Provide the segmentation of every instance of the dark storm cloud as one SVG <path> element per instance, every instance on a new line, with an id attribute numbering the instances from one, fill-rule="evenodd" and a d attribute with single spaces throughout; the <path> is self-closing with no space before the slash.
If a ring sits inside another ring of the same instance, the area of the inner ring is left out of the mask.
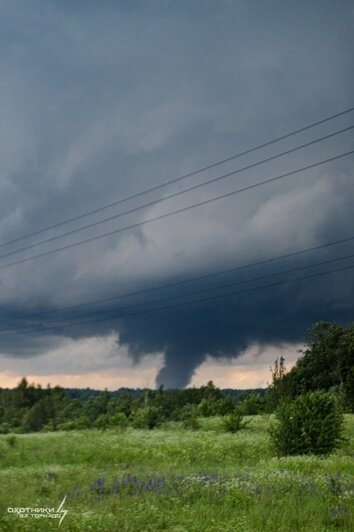
<path id="1" fill-rule="evenodd" d="M 352 105 L 352 8 L 349 2 L 299 2 L 295 4 L 232 1 L 175 3 L 163 0 L 146 2 L 71 3 L 3 2 L 0 13 L 3 55 L 0 64 L 2 72 L 0 122 L 1 157 L 0 192 L 0 236 L 2 242 L 162 182 Z M 243 195 L 55 255 L 0 271 L 1 318 L 5 319 L 175 281 L 293 251 L 351 235 L 353 223 L 352 210 L 353 187 L 352 157 Z M 353 274 L 348 272 L 151 313 L 138 314 L 116 322 L 99 322 L 71 329 L 57 329 L 30 334 L 1 336 L 0 352 L 26 357 L 47 351 L 63 336 L 81 337 L 106 335 L 115 330 L 136 361 L 146 353 L 165 352 L 165 363 L 157 382 L 172 386 L 184 386 L 206 356 L 236 356 L 253 343 L 270 344 L 301 340 L 305 330 L 316 319 L 353 320 Z M 180 207 L 351 149 L 353 136 L 348 133 L 317 146 L 181 198 L 64 240 L 68 243 Z M 216 280 L 200 283 L 88 309 L 64 317 L 97 320 L 128 305 L 215 286 Z M 275 147 L 189 181 L 195 183 L 274 153 Z M 218 279 L 220 284 L 273 273 L 275 267 L 265 266 Z M 307 263 L 350 253 L 350 244 L 309 256 Z M 354 123 L 350 115 L 318 129 L 319 135 Z M 305 264 L 296 259 L 284 262 L 286 269 Z M 297 143 L 297 139 L 279 145 L 279 151 Z M 298 143 L 317 136 L 307 131 Z M 149 302 L 151 310 L 160 304 Z"/>

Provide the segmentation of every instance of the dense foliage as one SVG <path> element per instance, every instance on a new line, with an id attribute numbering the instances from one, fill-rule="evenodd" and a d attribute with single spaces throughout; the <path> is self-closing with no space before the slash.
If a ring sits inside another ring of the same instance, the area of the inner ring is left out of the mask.
<path id="1" fill-rule="evenodd" d="M 89 395 L 87 389 L 81 398 L 71 390 L 69 396 L 64 389 L 57 387 L 53 388 L 30 384 L 24 377 L 15 389 L 7 390 L 0 390 L 0 433 L 16 432 L 18 433 L 44 431 L 69 430 L 92 428 L 102 429 L 115 428 L 123 429 L 130 425 L 136 428 L 145 428 L 152 429 L 169 420 L 181 422 L 185 428 L 199 429 L 198 418 L 219 415 L 224 416 L 232 414 L 237 406 L 242 414 L 257 413 L 263 409 L 263 400 L 261 396 L 249 393 L 239 394 L 235 397 L 225 394 L 210 381 L 206 386 L 181 390 L 165 390 L 161 387 L 157 390 L 143 390 L 133 393 L 125 389 L 121 393 L 105 391 Z"/>
<path id="2" fill-rule="evenodd" d="M 294 398 L 308 392 L 319 390 L 332 392 L 336 397 L 342 408 L 349 412 L 354 412 L 354 324 L 344 328 L 335 323 L 318 322 L 309 331 L 305 339 L 305 349 L 294 367 L 287 374 L 284 365 L 284 357 L 277 361 L 272 371 L 273 381 L 267 393 L 267 403 L 271 410 L 288 398 Z"/>
<path id="3" fill-rule="evenodd" d="M 278 424 L 272 429 L 271 434 L 274 446 L 279 455 L 324 454 L 328 454 L 334 450 L 341 441 L 343 428 L 343 415 L 340 411 L 333 395 L 327 392 L 317 391 L 304 394 L 291 401 L 280 404 L 276 412 Z"/>

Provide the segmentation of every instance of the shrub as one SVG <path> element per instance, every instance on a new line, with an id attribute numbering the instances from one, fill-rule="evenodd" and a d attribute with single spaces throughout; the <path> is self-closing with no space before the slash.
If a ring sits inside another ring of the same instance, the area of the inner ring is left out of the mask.
<path id="1" fill-rule="evenodd" d="M 115 428 L 124 429 L 128 427 L 129 423 L 127 416 L 122 412 L 116 412 L 110 416 L 110 420 L 112 428 Z"/>
<path id="2" fill-rule="evenodd" d="M 134 428 L 144 428 L 153 429 L 161 423 L 162 419 L 162 412 L 161 408 L 152 406 L 146 406 L 148 407 L 141 408 L 135 411 L 132 416 L 132 424 Z"/>
<path id="3" fill-rule="evenodd" d="M 240 403 L 238 407 L 241 412 L 245 415 L 256 415 L 262 413 L 264 409 L 264 401 L 259 394 L 251 393 L 244 398 Z"/>
<path id="4" fill-rule="evenodd" d="M 86 416 L 80 416 L 73 420 L 69 420 L 62 423 L 58 426 L 59 431 L 60 430 L 66 431 L 73 430 L 79 430 L 86 429 L 90 427 L 90 423 L 88 417 Z"/>
<path id="5" fill-rule="evenodd" d="M 117 412 L 113 414 L 103 414 L 98 417 L 95 422 L 95 427 L 104 430 L 108 428 L 118 428 L 123 429 L 127 427 L 129 423 L 127 416 L 121 412 Z"/>
<path id="6" fill-rule="evenodd" d="M 102 430 L 106 430 L 109 426 L 109 416 L 106 414 L 102 414 L 95 420 L 94 424 L 95 428 L 101 429 Z"/>
<path id="7" fill-rule="evenodd" d="M 232 412 L 235 407 L 235 402 L 232 398 L 228 397 L 221 397 L 217 398 L 209 398 L 211 399 L 203 398 L 198 405 L 198 414 L 204 417 L 215 416 L 220 415 L 224 415 Z"/>
<path id="8" fill-rule="evenodd" d="M 17 439 L 16 436 L 12 435 L 10 435 L 10 436 L 6 438 L 6 443 L 7 441 L 8 446 L 13 448 L 16 447 L 17 443 Z"/>
<path id="9" fill-rule="evenodd" d="M 182 421 L 183 428 L 187 430 L 198 430 L 201 428 L 201 424 L 197 416 L 196 415 L 194 416 L 192 415 L 188 417 L 185 417 Z"/>
<path id="10" fill-rule="evenodd" d="M 271 430 L 271 438 L 278 455 L 323 454 L 327 454 L 333 451 L 339 444 L 342 439 L 343 417 L 337 406 L 336 401 L 332 394 L 321 391 L 316 391 L 302 395 L 295 399 L 285 403 L 279 407 L 276 411 L 277 424 Z"/>
<path id="11" fill-rule="evenodd" d="M 178 414 L 178 419 L 182 421 L 183 428 L 193 430 L 197 430 L 201 428 L 200 422 L 197 415 L 198 411 L 197 406 L 192 404 L 188 403 L 181 408 Z"/>
<path id="12" fill-rule="evenodd" d="M 54 421 L 55 420 L 49 420 L 46 424 L 42 426 L 41 431 L 42 432 L 52 432 L 56 431 L 56 425 Z"/>
<path id="13" fill-rule="evenodd" d="M 9 423 L 5 422 L 0 424 L 0 434 L 7 434 L 13 431 L 12 427 Z"/>
<path id="14" fill-rule="evenodd" d="M 237 409 L 235 409 L 232 413 L 225 415 L 222 420 L 222 426 L 226 433 L 227 432 L 235 433 L 244 428 L 245 428 L 248 423 L 244 419 L 243 414 Z"/>

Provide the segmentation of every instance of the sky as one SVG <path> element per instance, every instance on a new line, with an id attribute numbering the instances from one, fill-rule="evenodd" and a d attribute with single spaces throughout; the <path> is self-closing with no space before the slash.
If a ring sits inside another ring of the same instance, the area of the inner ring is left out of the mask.
<path id="1" fill-rule="evenodd" d="M 168 182 L 353 107 L 353 4 L 349 1 L 310 0 L 297 2 L 220 0 L 177 2 L 165 0 L 86 2 L 4 0 L 0 8 L 0 387 L 15 386 L 24 374 L 33 382 L 74 387 L 106 388 L 202 385 L 212 379 L 220 388 L 263 388 L 270 379 L 269 367 L 281 354 L 290 368 L 296 361 L 307 331 L 316 320 L 335 321 L 345 326 L 354 320 L 354 286 L 353 161 L 353 136 L 354 112 L 349 112 L 285 139 L 164 186 Z M 347 130 L 254 167 L 260 161 L 341 130 Z M 289 173 L 286 177 L 239 192 L 234 191 Z M 333 160 L 300 172 L 296 170 L 329 159 Z M 189 192 L 168 196 L 201 184 Z"/>

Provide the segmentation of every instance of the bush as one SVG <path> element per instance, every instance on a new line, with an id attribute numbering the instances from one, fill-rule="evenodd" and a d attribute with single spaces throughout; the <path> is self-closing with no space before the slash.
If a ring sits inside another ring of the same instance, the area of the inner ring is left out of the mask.
<path id="1" fill-rule="evenodd" d="M 232 398 L 228 397 L 223 397 L 219 398 L 210 398 L 212 399 L 203 398 L 200 402 L 198 406 L 198 414 L 204 417 L 215 416 L 220 415 L 224 415 L 232 412 L 235 407 L 235 402 Z"/>
<path id="2" fill-rule="evenodd" d="M 128 426 L 129 422 L 127 416 L 121 412 L 117 412 L 113 414 L 103 414 L 98 417 L 95 422 L 94 426 L 102 430 L 106 430 L 108 428 L 115 428 L 124 429 Z"/>
<path id="3" fill-rule="evenodd" d="M 245 415 L 257 415 L 263 412 L 264 408 L 264 401 L 259 394 L 251 393 L 244 398 L 240 403 L 238 407 L 241 412 Z"/>
<path id="4" fill-rule="evenodd" d="M 232 413 L 224 416 L 222 422 L 222 426 L 226 433 L 227 432 L 235 433 L 244 428 L 245 428 L 248 423 L 249 422 L 245 421 L 243 415 L 239 410 L 235 409 Z"/>
<path id="5" fill-rule="evenodd" d="M 302 395 L 297 398 L 282 405 L 276 410 L 277 425 L 271 429 L 271 438 L 278 455 L 324 454 L 332 452 L 339 444 L 342 440 L 343 416 L 337 406 L 336 401 L 332 394 L 320 391 L 316 391 Z"/>
<path id="6" fill-rule="evenodd" d="M 161 408 L 152 406 L 141 408 L 137 410 L 133 413 L 132 420 L 132 424 L 134 428 L 144 428 L 153 429 L 161 423 L 162 419 L 162 412 Z"/>
<path id="7" fill-rule="evenodd" d="M 178 419 L 182 421 L 183 428 L 191 430 L 197 430 L 201 428 L 200 422 L 198 418 L 198 410 L 196 406 L 192 404 L 188 403 L 182 407 L 178 413 Z"/>
<path id="8" fill-rule="evenodd" d="M 127 416 L 122 412 L 116 412 L 110 416 L 111 427 L 114 428 L 122 429 L 126 429 L 128 427 L 129 423 Z"/>
<path id="9" fill-rule="evenodd" d="M 17 443 L 17 439 L 16 436 L 12 435 L 6 438 L 6 442 L 8 445 L 8 446 L 13 448 L 16 447 Z"/>
<path id="10" fill-rule="evenodd" d="M 11 425 L 9 423 L 5 422 L 0 424 L 0 434 L 7 434 L 13 431 L 13 429 Z"/>
<path id="11" fill-rule="evenodd" d="M 80 416 L 73 420 L 69 420 L 62 423 L 58 426 L 58 430 L 68 431 L 73 430 L 80 430 L 90 428 L 90 424 L 89 420 L 87 416 Z"/>
<path id="12" fill-rule="evenodd" d="M 49 420 L 46 424 L 42 426 L 41 431 L 42 432 L 52 432 L 56 431 L 56 425 L 54 421 L 55 420 Z"/>

